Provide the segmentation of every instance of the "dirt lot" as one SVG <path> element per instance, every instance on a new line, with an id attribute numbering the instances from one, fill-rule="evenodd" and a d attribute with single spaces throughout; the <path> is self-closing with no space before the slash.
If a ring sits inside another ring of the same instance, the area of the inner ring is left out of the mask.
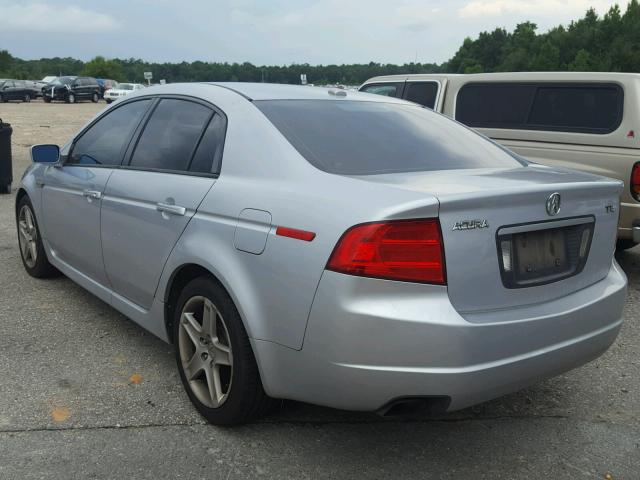
<path id="1" fill-rule="evenodd" d="M 95 103 L 87 102 L 72 104 L 54 103 L 46 104 L 41 101 L 34 101 L 30 103 L 13 103 L 0 104 L 0 119 L 11 124 L 14 130 L 12 144 L 13 148 L 14 178 L 16 184 L 30 162 L 29 153 L 29 147 L 35 143 L 56 143 L 61 146 L 81 127 L 97 113 L 107 107 L 104 102 Z"/>
<path id="2" fill-rule="evenodd" d="M 287 402 L 280 411 L 258 423 L 231 430 L 206 426 L 190 405 L 175 368 L 171 349 L 65 278 L 39 282 L 25 274 L 20 261 L 13 216 L 13 195 L 0 197 L 0 427 L 0 479 L 171 478 L 334 478 L 567 479 L 640 478 L 640 249 L 618 256 L 630 280 L 625 324 L 617 343 L 603 356 L 591 364 L 518 393 L 467 410 L 437 418 L 408 421 L 390 420 Z M 14 125 L 15 183 L 28 164 L 28 147 L 34 143 L 61 143 L 106 104 L 32 104 L 0 104 L 0 117 Z"/>

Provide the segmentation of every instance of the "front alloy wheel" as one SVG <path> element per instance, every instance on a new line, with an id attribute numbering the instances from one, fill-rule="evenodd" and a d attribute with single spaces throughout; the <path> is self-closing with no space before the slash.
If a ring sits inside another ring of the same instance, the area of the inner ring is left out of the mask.
<path id="1" fill-rule="evenodd" d="M 38 258 L 37 244 L 38 236 L 38 232 L 35 224 L 35 220 L 33 214 L 29 205 L 24 205 L 19 209 L 18 223 L 19 243 L 22 256 L 25 264 L 30 268 L 34 268 Z"/>
<path id="2" fill-rule="evenodd" d="M 180 319 L 179 338 L 179 345 L 180 357 L 184 373 L 194 394 L 201 403 L 210 408 L 218 408 L 227 400 L 233 377 L 233 355 L 228 330 L 223 317 L 210 300 L 201 296 L 196 296 L 189 299 L 183 308 Z"/>
<path id="3" fill-rule="evenodd" d="M 18 241 L 22 260 L 24 267 L 28 274 L 36 278 L 42 278 L 54 276 L 60 272 L 49 262 L 45 251 L 32 205 L 27 195 L 21 197 L 18 203 L 16 220 L 18 233 Z"/>

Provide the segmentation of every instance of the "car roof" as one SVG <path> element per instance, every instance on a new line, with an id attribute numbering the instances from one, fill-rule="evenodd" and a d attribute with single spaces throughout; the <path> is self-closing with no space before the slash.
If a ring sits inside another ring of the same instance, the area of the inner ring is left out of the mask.
<path id="1" fill-rule="evenodd" d="M 253 83 L 235 82 L 212 82 L 210 85 L 222 87 L 233 91 L 241 95 L 250 100 L 330 100 L 342 99 L 361 101 L 371 101 L 383 103 L 408 103 L 403 100 L 377 95 L 362 93 L 356 91 L 333 88 L 284 84 Z"/>
<path id="2" fill-rule="evenodd" d="M 440 80 L 450 78 L 467 78 L 474 81 L 608 81 L 612 81 L 626 79 L 636 80 L 640 79 L 640 74 L 636 73 L 608 72 L 500 72 L 496 73 L 460 74 L 447 74 L 437 73 L 388 75 L 369 78 L 364 84 L 379 82 L 414 80 Z"/>

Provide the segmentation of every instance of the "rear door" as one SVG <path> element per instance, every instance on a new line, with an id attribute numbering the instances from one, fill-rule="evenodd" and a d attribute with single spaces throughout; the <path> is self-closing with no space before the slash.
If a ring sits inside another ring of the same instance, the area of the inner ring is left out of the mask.
<path id="1" fill-rule="evenodd" d="M 127 165 L 115 172 L 110 179 L 102 204 L 101 223 L 103 253 L 106 272 L 115 293 L 145 309 L 151 306 L 162 271 L 172 249 L 217 177 L 226 122 L 224 115 L 208 104 L 186 98 L 172 97 L 157 100 L 153 111 L 137 141 L 130 149 Z"/>

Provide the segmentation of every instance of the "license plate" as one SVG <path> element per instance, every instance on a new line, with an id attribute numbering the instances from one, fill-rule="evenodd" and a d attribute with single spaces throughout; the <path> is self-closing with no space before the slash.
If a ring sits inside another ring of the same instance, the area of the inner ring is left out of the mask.
<path id="1" fill-rule="evenodd" d="M 565 232 L 562 228 L 545 230 L 516 234 L 513 238 L 515 250 L 515 269 L 519 278 L 524 279 L 532 278 L 560 273 L 566 270 L 568 266 Z"/>

